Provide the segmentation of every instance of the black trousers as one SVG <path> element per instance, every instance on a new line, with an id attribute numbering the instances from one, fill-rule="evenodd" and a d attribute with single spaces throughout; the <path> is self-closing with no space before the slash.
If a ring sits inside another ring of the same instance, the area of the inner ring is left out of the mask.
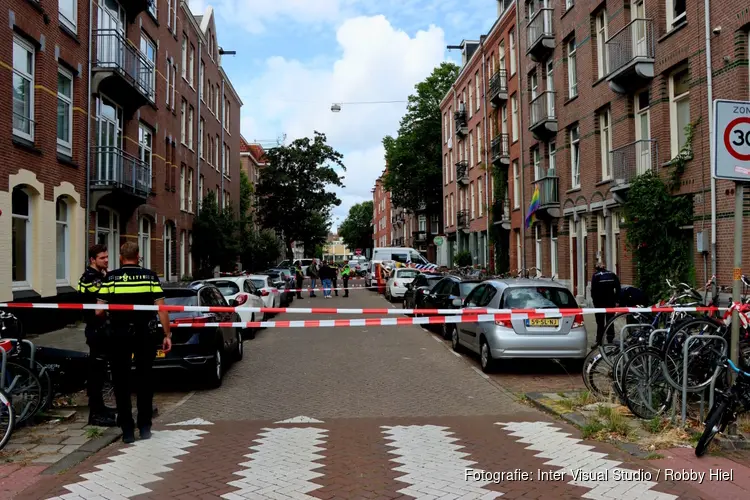
<path id="1" fill-rule="evenodd" d="M 334 290 L 336 296 L 338 296 L 338 290 L 335 290 L 338 288 L 337 283 L 338 278 L 337 277 L 333 277 L 332 280 L 332 287 Z"/>
<path id="2" fill-rule="evenodd" d="M 615 313 L 596 313 L 595 315 L 597 326 L 596 342 L 601 345 L 605 333 L 605 329 L 610 320 L 614 317 Z M 616 334 L 614 326 L 607 331 L 607 342 L 612 343 Z"/>
<path id="3" fill-rule="evenodd" d="M 296 281 L 296 286 L 297 290 L 296 294 L 296 298 L 300 299 L 303 298 L 301 294 L 301 290 L 303 286 L 304 280 L 304 279 L 297 278 Z"/>
<path id="4" fill-rule="evenodd" d="M 344 292 L 344 297 L 348 297 L 349 295 L 348 284 L 349 278 L 348 276 L 344 276 L 342 277 Z"/>
<path id="5" fill-rule="evenodd" d="M 153 364 L 156 354 L 156 345 L 155 338 L 146 326 L 138 326 L 128 330 L 119 330 L 113 332 L 111 343 L 111 363 L 114 389 L 117 406 L 118 426 L 125 432 L 134 430 L 135 424 L 132 414 L 131 393 L 134 388 L 137 395 L 137 423 L 138 429 L 152 426 L 153 409 L 152 405 L 154 392 L 152 381 Z M 131 370 L 134 363 L 135 373 Z"/>
<path id="6" fill-rule="evenodd" d="M 104 414 L 106 409 L 103 397 L 103 385 L 106 377 L 107 365 L 107 361 L 109 353 L 106 336 L 106 332 L 101 328 L 86 328 L 86 342 L 89 347 L 89 354 L 87 378 L 87 393 L 90 412 L 92 416 Z"/>

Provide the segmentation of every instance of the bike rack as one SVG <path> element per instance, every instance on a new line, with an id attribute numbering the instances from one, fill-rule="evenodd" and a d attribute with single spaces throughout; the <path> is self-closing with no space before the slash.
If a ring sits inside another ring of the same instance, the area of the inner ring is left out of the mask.
<path id="1" fill-rule="evenodd" d="M 623 334 L 626 330 L 639 327 L 644 327 L 653 328 L 653 324 L 646 324 L 643 323 L 639 324 L 629 324 L 622 327 L 619 333 L 619 339 L 621 352 L 624 347 L 624 338 Z"/>
<path id="2" fill-rule="evenodd" d="M 687 391 L 688 369 L 687 362 L 689 346 L 695 339 L 715 339 L 721 341 L 723 350 L 722 354 L 726 355 L 729 347 L 728 342 L 724 337 L 717 335 L 696 335 L 687 337 L 683 350 L 683 375 L 682 392 L 681 417 L 683 425 L 686 423 L 687 415 Z M 713 390 L 716 378 L 721 371 L 721 367 L 717 366 L 714 373 L 711 378 L 710 386 L 711 390 L 709 397 L 709 411 L 713 405 Z M 705 389 L 703 389 L 701 396 L 701 420 L 703 419 L 705 396 Z"/>
<path id="3" fill-rule="evenodd" d="M 665 329 L 661 328 L 663 329 L 656 329 L 652 331 L 649 335 L 649 342 L 647 346 L 652 347 L 653 343 L 653 339 L 655 335 L 655 334 L 665 332 L 663 333 L 668 333 L 670 329 Z"/>

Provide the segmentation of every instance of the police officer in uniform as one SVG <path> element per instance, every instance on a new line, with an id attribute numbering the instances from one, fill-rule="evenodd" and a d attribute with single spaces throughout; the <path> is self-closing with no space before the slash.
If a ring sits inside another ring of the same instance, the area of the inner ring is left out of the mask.
<path id="1" fill-rule="evenodd" d="M 131 398 L 131 365 L 135 363 L 135 383 L 137 395 L 138 425 L 140 439 L 147 439 L 151 437 L 153 389 L 152 382 L 152 370 L 156 352 L 156 340 L 148 325 L 155 317 L 153 311 L 111 311 L 109 314 L 112 327 L 112 333 L 110 342 L 112 371 L 118 415 L 118 424 L 123 432 L 123 442 L 132 444 L 135 440 L 135 423 L 132 415 Z M 122 245 L 120 251 L 121 268 L 108 272 L 97 295 L 99 303 L 149 305 L 164 305 L 164 294 L 156 273 L 139 265 L 139 248 L 137 243 L 130 241 Z M 165 353 L 171 350 L 171 334 L 169 324 L 169 316 L 167 311 L 159 311 L 158 315 L 165 335 L 160 345 Z M 97 311 L 98 315 L 106 311 Z"/>
<path id="2" fill-rule="evenodd" d="M 303 285 L 305 277 L 300 264 L 299 265 L 299 261 L 294 268 L 295 273 L 296 287 L 297 289 L 296 294 L 296 298 L 301 299 L 303 298 L 301 292 Z"/>
<path id="3" fill-rule="evenodd" d="M 108 427 L 116 427 L 115 410 L 106 407 L 103 397 L 103 382 L 106 376 L 107 336 L 107 325 L 104 317 L 96 315 L 94 311 L 87 310 L 83 312 L 86 325 L 85 332 L 86 342 L 89 347 L 89 361 L 87 379 L 87 387 L 89 410 L 89 425 Z M 78 291 L 82 296 L 81 303 L 96 303 L 97 295 L 108 268 L 108 250 L 106 246 L 98 244 L 91 246 L 88 253 L 89 265 L 78 281 Z"/>
<path id="4" fill-rule="evenodd" d="M 616 274 L 608 270 L 604 262 L 600 260 L 595 267 L 595 272 L 592 278 L 591 285 L 591 294 L 593 302 L 595 308 L 605 308 L 616 307 L 621 294 L 621 287 L 619 279 Z M 593 347 L 597 347 L 601 345 L 605 331 L 605 327 L 615 314 L 611 313 L 596 313 L 597 332 L 596 343 Z M 614 340 L 615 331 L 612 327 L 607 333 L 607 342 L 611 344 Z"/>
<path id="5" fill-rule="evenodd" d="M 338 296 L 338 270 L 339 272 L 338 265 L 333 261 L 331 261 L 331 270 L 332 270 L 331 274 L 332 288 L 336 296 Z"/>
<path id="6" fill-rule="evenodd" d="M 344 291 L 344 293 L 343 297 L 348 297 L 349 295 L 348 283 L 351 271 L 349 265 L 347 264 L 349 263 L 345 264 L 341 272 L 342 279 Z"/>

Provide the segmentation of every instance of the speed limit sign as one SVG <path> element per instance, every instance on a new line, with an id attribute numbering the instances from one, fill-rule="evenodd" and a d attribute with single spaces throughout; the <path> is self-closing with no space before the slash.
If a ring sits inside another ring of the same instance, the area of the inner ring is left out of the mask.
<path id="1" fill-rule="evenodd" d="M 750 102 L 744 101 L 714 100 L 714 127 L 713 134 L 714 154 L 712 159 L 714 176 L 718 178 L 744 182 L 750 181 Z"/>

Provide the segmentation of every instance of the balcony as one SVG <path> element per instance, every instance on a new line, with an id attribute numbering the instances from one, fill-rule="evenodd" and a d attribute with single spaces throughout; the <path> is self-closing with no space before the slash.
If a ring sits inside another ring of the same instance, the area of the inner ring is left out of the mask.
<path id="1" fill-rule="evenodd" d="M 654 78 L 654 60 L 655 56 L 654 45 L 654 34 L 653 23 L 651 19 L 634 19 L 606 41 L 608 64 L 607 80 L 611 89 L 616 92 L 622 94 L 630 93 L 634 90 L 641 87 Z"/>
<path id="2" fill-rule="evenodd" d="M 456 179 L 459 184 L 467 185 L 469 184 L 468 169 L 468 162 L 464 160 L 459 161 L 455 164 L 456 168 Z"/>
<path id="3" fill-rule="evenodd" d="M 470 225 L 469 210 L 458 210 L 457 213 L 457 217 L 456 221 L 457 229 L 465 232 L 469 232 Z"/>
<path id="4" fill-rule="evenodd" d="M 394 238 L 392 242 L 393 246 L 398 247 L 403 247 L 404 245 L 404 238 L 402 237 L 398 237 L 400 238 Z"/>
<path id="5" fill-rule="evenodd" d="M 414 231 L 413 234 L 414 241 L 418 243 L 425 243 L 427 240 L 427 232 L 425 231 Z"/>
<path id="6" fill-rule="evenodd" d="M 417 212 L 423 212 L 427 210 L 427 203 L 424 201 L 420 201 L 417 206 Z"/>
<path id="7" fill-rule="evenodd" d="M 555 92 L 551 91 L 544 91 L 530 101 L 530 124 L 529 129 L 537 140 L 545 140 L 556 134 L 558 130 L 558 125 L 555 110 Z"/>
<path id="8" fill-rule="evenodd" d="M 539 211 L 536 213 L 543 216 L 545 213 L 551 217 L 560 217 L 560 211 L 559 184 L 559 178 L 555 175 L 548 174 L 544 177 L 532 183 L 538 187 L 540 196 L 539 201 Z"/>
<path id="9" fill-rule="evenodd" d="M 144 105 L 155 101 L 155 69 L 153 63 L 146 58 L 141 52 L 126 39 L 123 33 L 115 29 L 94 30 L 93 34 L 96 41 L 96 47 L 95 56 L 92 67 L 92 93 L 103 93 L 109 95 L 131 112 Z"/>
<path id="10" fill-rule="evenodd" d="M 503 164 L 507 165 L 510 163 L 509 154 L 509 138 L 508 134 L 500 134 L 491 140 L 491 158 L 493 164 Z"/>
<path id="11" fill-rule="evenodd" d="M 491 78 L 489 84 L 489 96 L 491 105 L 495 108 L 499 107 L 503 101 L 507 101 L 508 96 L 506 69 L 499 69 Z"/>
<path id="12" fill-rule="evenodd" d="M 467 114 L 465 110 L 463 110 L 454 112 L 456 135 L 461 137 L 465 137 L 469 131 L 467 121 Z"/>
<path id="13" fill-rule="evenodd" d="M 553 25 L 554 8 L 542 8 L 532 16 L 527 25 L 527 54 L 533 61 L 538 62 L 544 60 L 554 48 L 555 44 Z"/>
<path id="14" fill-rule="evenodd" d="M 509 230 L 511 227 L 511 216 L 510 201 L 507 197 L 504 201 L 495 201 L 492 206 L 492 215 L 493 225 L 500 225 L 504 229 Z"/>
<path id="15" fill-rule="evenodd" d="M 139 14 L 151 8 L 155 0 L 120 0 L 119 2 L 125 10 L 127 17 L 128 23 L 133 23 Z"/>
<path id="16" fill-rule="evenodd" d="M 399 213 L 399 214 L 392 216 L 392 225 L 400 225 L 402 222 L 403 224 L 403 213 Z"/>
<path id="17" fill-rule="evenodd" d="M 109 194 L 126 202 L 138 205 L 145 202 L 152 188 L 151 167 L 146 163 L 117 147 L 103 146 L 105 147 L 93 147 L 91 151 L 93 156 L 94 169 L 91 180 L 92 191 L 97 192 L 96 201 Z"/>
<path id="18" fill-rule="evenodd" d="M 612 171 L 612 177 L 611 190 L 614 196 L 616 193 L 622 202 L 625 198 L 624 193 L 628 189 L 634 178 L 650 170 L 656 170 L 658 163 L 658 144 L 656 140 L 638 140 L 612 150 L 610 153 L 610 159 Z"/>

